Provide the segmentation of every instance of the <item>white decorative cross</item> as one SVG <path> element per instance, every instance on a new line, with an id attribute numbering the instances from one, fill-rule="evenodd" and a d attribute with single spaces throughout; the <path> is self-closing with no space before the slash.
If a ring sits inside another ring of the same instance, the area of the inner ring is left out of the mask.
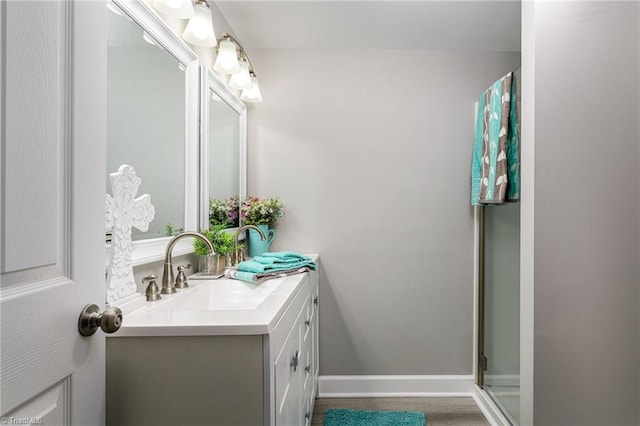
<path id="1" fill-rule="evenodd" d="M 111 257 L 107 278 L 107 303 L 111 303 L 136 293 L 136 287 L 132 264 L 132 246 L 131 231 L 133 226 L 144 232 L 148 230 L 149 224 L 155 216 L 155 210 L 147 193 L 135 199 L 141 180 L 136 174 L 134 168 L 128 165 L 119 166 L 118 172 L 110 174 L 110 179 L 113 195 L 106 194 L 106 230 L 113 229 Z"/>

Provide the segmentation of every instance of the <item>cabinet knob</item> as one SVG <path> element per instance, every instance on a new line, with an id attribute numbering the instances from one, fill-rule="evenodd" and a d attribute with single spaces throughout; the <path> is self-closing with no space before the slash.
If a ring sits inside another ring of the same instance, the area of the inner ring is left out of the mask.
<path id="1" fill-rule="evenodd" d="M 309 373 L 311 368 L 310 365 L 307 365 L 305 368 L 305 372 L 308 373 Z"/>
<path id="2" fill-rule="evenodd" d="M 305 324 L 308 328 L 310 325 L 310 320 L 306 320 L 305 323 Z"/>
<path id="3" fill-rule="evenodd" d="M 308 420 L 309 420 L 311 415 L 309 411 L 308 410 L 305 414 L 305 419 Z"/>
<path id="4" fill-rule="evenodd" d="M 315 296 L 313 301 L 314 305 L 316 305 L 317 307 L 318 303 L 318 296 Z"/>
<path id="5" fill-rule="evenodd" d="M 296 349 L 295 355 L 292 358 L 290 365 L 292 368 L 293 366 L 294 372 L 295 372 L 299 363 L 299 353 Z"/>

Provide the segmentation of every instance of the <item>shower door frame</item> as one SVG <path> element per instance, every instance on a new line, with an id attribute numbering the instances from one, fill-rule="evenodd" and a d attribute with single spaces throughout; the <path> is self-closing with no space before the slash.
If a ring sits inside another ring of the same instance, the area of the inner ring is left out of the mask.
<path id="1" fill-rule="evenodd" d="M 476 263 L 476 272 L 477 292 L 476 309 L 477 315 L 476 319 L 477 323 L 477 334 L 476 351 L 474 359 L 475 373 L 475 384 L 484 390 L 484 373 L 486 366 L 486 358 L 484 355 L 484 315 L 485 311 L 484 302 L 485 295 L 484 282 L 484 207 L 480 206 L 475 206 L 474 211 L 477 239 L 475 243 L 477 256 Z"/>

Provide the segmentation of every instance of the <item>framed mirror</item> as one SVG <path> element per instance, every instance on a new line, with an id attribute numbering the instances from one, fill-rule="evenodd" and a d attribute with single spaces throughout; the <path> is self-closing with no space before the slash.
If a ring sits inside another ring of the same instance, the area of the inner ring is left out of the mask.
<path id="1" fill-rule="evenodd" d="M 199 195 L 198 190 L 198 165 L 200 85 L 201 73 L 196 54 L 141 0 L 113 0 L 109 5 L 108 21 L 107 94 L 107 173 L 113 173 L 122 164 L 132 165 L 143 182 L 137 194 L 149 194 L 156 213 L 147 233 L 133 229 L 133 265 L 162 259 L 170 235 L 180 230 L 195 230 L 198 226 Z M 191 241 L 184 241 L 182 246 L 175 247 L 174 255 L 192 251 Z M 112 192 L 107 178 L 107 193 Z"/>
<path id="2" fill-rule="evenodd" d="M 200 228 L 205 229 L 210 227 L 210 213 L 209 206 L 211 200 L 227 200 L 234 196 L 241 201 L 246 195 L 246 127 L 247 113 L 245 104 L 240 100 L 238 96 L 217 78 L 210 70 L 203 84 L 201 110 L 202 129 L 201 158 L 201 184 L 202 192 L 200 218 Z M 229 224 L 231 228 L 239 226 L 239 220 Z"/>

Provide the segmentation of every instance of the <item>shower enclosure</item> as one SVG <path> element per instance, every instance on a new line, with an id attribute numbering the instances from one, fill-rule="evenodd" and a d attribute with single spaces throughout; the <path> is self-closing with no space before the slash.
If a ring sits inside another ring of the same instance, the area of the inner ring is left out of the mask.
<path id="1" fill-rule="evenodd" d="M 519 342 L 520 337 L 520 203 L 477 208 L 480 230 L 479 265 L 479 334 L 478 373 L 477 382 L 512 424 L 519 424 L 520 388 Z"/>

